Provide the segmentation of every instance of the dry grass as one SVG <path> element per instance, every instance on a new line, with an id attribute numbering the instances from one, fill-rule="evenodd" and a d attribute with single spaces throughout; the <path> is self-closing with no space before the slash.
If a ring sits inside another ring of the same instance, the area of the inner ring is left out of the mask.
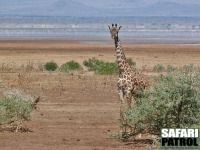
<path id="1" fill-rule="evenodd" d="M 80 74 L 70 74 L 59 72 L 41 72 L 35 71 L 37 72 L 20 71 L 22 72 L 14 73 L 0 73 L 0 78 L 2 81 L 4 86 L 13 88 L 17 88 L 30 90 L 35 91 L 35 90 L 39 91 L 46 90 L 58 90 L 59 88 L 60 93 L 66 92 L 68 91 L 87 90 L 94 89 L 98 91 L 99 90 L 108 90 L 112 91 L 117 89 L 118 88 L 112 88 L 117 86 L 116 85 L 115 81 L 117 80 L 117 76 L 108 75 L 104 75 L 98 76 L 100 75 Z"/>
<path id="2" fill-rule="evenodd" d="M 1 63 L 0 66 L 0 73 L 13 73 L 21 71 L 27 72 L 34 71 L 42 71 L 44 70 L 43 65 L 43 63 L 41 62 L 36 62 L 38 63 L 29 60 L 27 63 L 23 64 L 20 65 L 13 61 L 14 62 L 6 63 Z"/>

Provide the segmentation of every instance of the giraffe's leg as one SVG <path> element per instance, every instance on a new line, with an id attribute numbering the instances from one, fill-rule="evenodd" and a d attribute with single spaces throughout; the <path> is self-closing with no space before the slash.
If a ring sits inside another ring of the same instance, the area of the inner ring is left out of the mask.
<path id="1" fill-rule="evenodd" d="M 133 94 L 131 92 L 131 104 L 133 104 L 132 107 L 135 103 L 135 99 Z"/>
<path id="2" fill-rule="evenodd" d="M 132 103 L 132 94 L 131 90 L 128 90 L 126 93 L 126 97 L 127 105 L 128 109 L 131 109 L 132 105 L 131 107 Z M 126 131 L 126 134 L 131 135 L 133 132 L 133 128 L 131 127 L 132 126 L 127 123 L 129 122 L 126 122 L 126 125 L 129 129 L 129 131 Z M 127 130 L 127 129 L 126 128 L 126 130 Z"/>
<path id="3" fill-rule="evenodd" d="M 119 96 L 121 104 L 124 104 L 124 94 L 123 89 L 120 89 L 119 92 Z"/>
<path id="4" fill-rule="evenodd" d="M 124 94 L 123 89 L 120 89 L 119 92 L 119 97 L 121 105 L 120 106 L 120 118 L 123 119 L 124 117 L 123 116 L 124 108 L 123 104 L 124 106 Z"/>
<path id="5" fill-rule="evenodd" d="M 121 103 L 122 105 L 120 107 L 120 115 L 122 126 L 122 137 L 125 137 L 130 133 L 128 132 L 132 133 L 132 128 L 129 126 L 128 125 L 127 119 L 124 115 L 124 113 L 128 105 L 128 108 L 131 108 L 131 92 L 123 91 L 122 91 L 120 92 L 121 96 L 120 96 L 122 100 Z M 129 128 L 130 128 L 130 131 L 126 130 Z M 126 100 L 125 98 L 126 96 Z"/>
<path id="6" fill-rule="evenodd" d="M 125 107 L 124 109 L 125 105 L 124 107 L 125 102 L 124 97 L 125 96 L 124 92 L 122 88 L 119 88 L 119 98 L 121 103 L 120 108 L 120 120 L 122 125 L 121 130 L 122 130 L 121 133 L 122 131 L 122 136 L 125 136 L 127 132 L 126 125 L 126 119 L 124 117 L 124 113 Z"/>
<path id="7" fill-rule="evenodd" d="M 130 91 L 127 91 L 126 96 L 127 100 L 127 104 L 128 108 L 132 108 L 131 107 L 132 96 Z"/>

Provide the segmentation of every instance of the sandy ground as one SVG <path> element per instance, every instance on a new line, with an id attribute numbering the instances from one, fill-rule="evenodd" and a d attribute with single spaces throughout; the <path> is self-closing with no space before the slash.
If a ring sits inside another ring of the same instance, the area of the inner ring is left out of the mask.
<path id="1" fill-rule="evenodd" d="M 60 64 L 70 60 L 75 60 L 81 62 L 86 59 L 94 57 L 104 60 L 111 61 L 115 61 L 116 59 L 114 45 L 112 40 L 109 42 L 112 44 L 97 44 L 77 43 L 62 41 L 0 41 L 0 63 L 9 63 L 14 62 L 18 64 L 23 64 L 29 62 L 29 61 L 37 63 L 38 62 L 45 62 L 51 60 L 53 60 Z M 191 64 L 198 65 L 200 56 L 200 45 L 173 45 L 167 44 L 169 45 L 157 44 L 124 44 L 123 46 L 125 53 L 127 57 L 131 57 L 137 63 L 137 67 L 140 68 L 147 65 L 147 68 L 152 68 L 157 64 L 161 64 L 166 65 L 170 64 L 178 66 L 179 65 Z"/>
<path id="2" fill-rule="evenodd" d="M 81 74 L 75 75 L 58 72 L 52 73 L 44 71 L 37 71 L 25 72 L 23 71 L 5 72 L 1 70 L 0 77 L 5 87 L 10 88 L 17 88 L 33 95 L 42 95 L 42 100 L 37 104 L 37 109 L 33 111 L 30 121 L 23 124 L 33 132 L 20 133 L 0 132 L 0 149 L 5 150 L 31 150 L 35 149 L 40 150 L 69 150 L 79 150 L 77 149 L 90 150 L 117 149 L 121 150 L 128 149 L 145 149 L 149 148 L 149 140 L 145 137 L 139 140 L 128 142 L 121 142 L 108 136 L 119 131 L 118 121 L 119 117 L 119 104 L 116 84 L 117 76 L 101 76 L 89 74 Z M 0 41 L 0 65 L 10 64 L 14 64 L 18 66 L 32 62 L 36 64 L 52 60 L 61 64 L 70 60 L 75 60 L 81 63 L 86 59 L 94 57 L 104 60 L 111 61 L 115 61 L 115 53 L 113 40 L 110 45 L 106 44 L 98 44 L 76 43 L 64 41 Z M 127 57 L 131 57 L 136 62 L 138 70 L 143 67 L 152 68 L 158 63 L 166 65 L 171 64 L 176 66 L 188 64 L 200 65 L 200 45 L 184 45 L 132 44 L 127 44 L 123 46 Z"/>

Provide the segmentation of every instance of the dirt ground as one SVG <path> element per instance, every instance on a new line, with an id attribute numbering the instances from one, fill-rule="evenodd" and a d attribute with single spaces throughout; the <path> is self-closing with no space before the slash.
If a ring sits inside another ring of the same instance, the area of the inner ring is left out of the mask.
<path id="1" fill-rule="evenodd" d="M 0 149 L 5 150 L 55 150 L 53 149 L 62 150 L 92 150 L 117 149 L 121 150 L 128 149 L 140 150 L 153 148 L 149 146 L 150 142 L 147 137 L 143 137 L 135 141 L 125 142 L 118 141 L 117 139 L 110 138 L 110 134 L 120 131 L 118 124 L 119 114 L 119 103 L 116 84 L 117 76 L 104 76 L 96 75 L 84 71 L 79 73 L 71 74 L 63 73 L 58 71 L 54 72 L 40 71 L 4 71 L 2 67 L 7 65 L 18 66 L 29 63 L 39 64 L 48 61 L 53 60 L 60 65 L 70 60 L 75 60 L 81 63 L 86 59 L 94 57 L 104 60 L 115 62 L 115 55 L 114 44 L 98 44 L 76 43 L 64 41 L 0 41 L 0 62 L 1 68 L 0 79 L 6 88 L 15 88 L 20 89 L 32 95 L 40 95 L 42 98 L 38 104 L 37 109 L 32 112 L 30 121 L 24 123 L 23 126 L 29 128 L 32 132 L 19 133 L 5 132 L 0 132 Z M 131 57 L 136 62 L 138 70 L 144 67 L 151 69 L 157 64 L 162 64 L 166 65 L 171 64 L 176 66 L 188 64 L 200 65 L 200 45 L 174 45 L 142 44 L 124 44 L 124 50 L 127 57 Z"/>

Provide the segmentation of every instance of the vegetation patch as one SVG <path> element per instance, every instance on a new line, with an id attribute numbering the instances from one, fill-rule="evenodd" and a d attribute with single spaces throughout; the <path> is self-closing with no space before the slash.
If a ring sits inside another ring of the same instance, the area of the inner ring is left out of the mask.
<path id="1" fill-rule="evenodd" d="M 77 70 L 81 69 L 81 65 L 79 63 L 72 60 L 72 61 L 67 62 L 61 65 L 60 70 L 66 72 L 72 71 L 73 70 Z"/>
<path id="2" fill-rule="evenodd" d="M 167 69 L 168 72 L 172 72 L 176 70 L 177 68 L 172 65 L 168 65 L 167 68 Z"/>
<path id="3" fill-rule="evenodd" d="M 23 121 L 28 120 L 29 120 L 30 114 L 34 107 L 33 103 L 33 99 L 31 96 L 27 95 L 26 95 L 22 92 L 18 90 L 11 90 L 3 93 L 3 95 L 0 99 L 0 127 L 2 128 L 6 126 L 19 126 Z"/>
<path id="4" fill-rule="evenodd" d="M 51 61 L 44 64 L 45 71 L 46 70 L 51 71 L 55 71 L 58 67 L 57 63 L 53 62 L 55 61 Z"/>
<path id="5" fill-rule="evenodd" d="M 83 65 L 89 68 L 89 70 L 91 70 L 95 72 L 96 74 L 105 75 L 114 75 L 119 73 L 119 71 L 118 66 L 116 62 L 106 62 L 102 60 L 99 60 L 95 58 L 91 58 L 93 59 L 85 60 L 83 63 Z M 134 71 L 136 67 L 136 63 L 130 58 L 127 59 L 127 60 L 130 65 L 133 69 Z"/>
<path id="6" fill-rule="evenodd" d="M 97 58 L 91 58 L 93 59 L 85 60 L 83 63 L 85 66 L 89 68 L 89 70 L 91 70 L 95 72 L 96 74 L 105 75 L 111 75 L 118 74 L 119 70 L 118 69 L 117 63 L 107 62 L 105 62 L 101 60 L 95 59 Z"/>
<path id="7" fill-rule="evenodd" d="M 137 69 L 136 68 L 136 62 L 134 62 L 132 58 L 128 58 L 127 61 L 133 70 Z"/>
<path id="8" fill-rule="evenodd" d="M 150 88 L 150 89 L 144 92 L 137 98 L 135 98 L 135 104 L 130 108 L 126 108 L 123 114 L 123 121 L 121 124 L 122 127 L 127 127 L 131 128 L 133 133 L 130 135 L 135 135 L 140 133 L 147 132 L 153 134 L 160 135 L 160 128 L 191 128 L 200 124 L 200 71 L 190 66 L 184 68 L 180 68 L 174 72 L 170 72 L 165 75 L 160 75 L 156 77 L 155 82 Z"/>
<path id="9" fill-rule="evenodd" d="M 165 71 L 165 67 L 161 64 L 158 64 L 154 66 L 153 70 L 159 72 Z"/>

